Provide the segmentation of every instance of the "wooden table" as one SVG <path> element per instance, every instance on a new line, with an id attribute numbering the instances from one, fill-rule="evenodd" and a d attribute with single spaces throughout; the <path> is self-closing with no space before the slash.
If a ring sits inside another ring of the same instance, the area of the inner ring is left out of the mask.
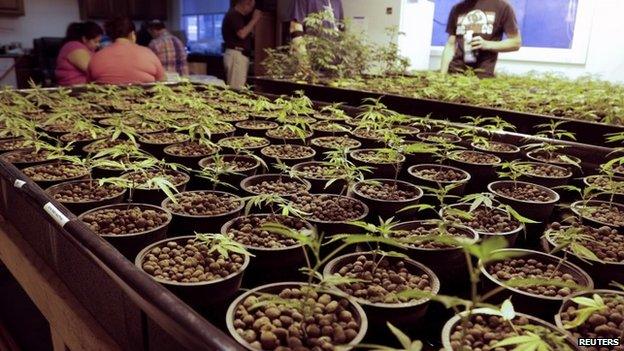
<path id="1" fill-rule="evenodd" d="M 49 323 L 51 332 L 53 346 L 55 351 L 66 350 L 78 351 L 83 350 L 95 351 L 100 350 L 120 350 L 120 348 L 93 318 L 78 301 L 72 293 L 49 266 L 44 263 L 27 242 L 22 239 L 20 233 L 8 222 L 0 217 L 0 260 L 7 268 L 22 287 Z"/>

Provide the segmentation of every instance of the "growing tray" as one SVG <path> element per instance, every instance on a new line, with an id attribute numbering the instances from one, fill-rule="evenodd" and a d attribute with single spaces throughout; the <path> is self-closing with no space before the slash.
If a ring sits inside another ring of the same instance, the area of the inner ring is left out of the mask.
<path id="1" fill-rule="evenodd" d="M 576 134 L 578 142 L 594 145 L 608 147 L 612 146 L 605 143 L 604 134 L 624 132 L 624 126 L 620 126 L 602 123 L 515 111 L 477 106 L 468 104 L 461 104 L 429 99 L 414 98 L 392 94 L 385 94 L 351 89 L 330 87 L 320 85 L 300 83 L 263 77 L 253 77 L 249 79 L 257 92 L 275 94 L 291 94 L 295 91 L 301 90 L 312 100 L 331 102 L 342 102 L 354 106 L 359 106 L 365 98 L 381 98 L 381 102 L 391 109 L 401 113 L 417 116 L 424 116 L 429 114 L 436 119 L 444 119 L 454 122 L 461 122 L 463 116 L 481 116 L 486 117 L 499 116 L 516 127 L 518 133 L 530 135 L 535 133 L 535 126 L 553 121 L 566 121 L 565 129 Z"/>

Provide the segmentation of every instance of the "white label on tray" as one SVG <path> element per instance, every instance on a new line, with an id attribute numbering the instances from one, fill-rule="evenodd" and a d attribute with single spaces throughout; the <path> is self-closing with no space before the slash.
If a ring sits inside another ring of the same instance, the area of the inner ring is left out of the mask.
<path id="1" fill-rule="evenodd" d="M 49 202 L 44 205 L 44 209 L 55 221 L 58 224 L 62 227 L 67 223 L 69 222 L 69 219 L 59 210 L 51 203 Z"/>
<path id="2" fill-rule="evenodd" d="M 14 183 L 14 187 L 18 188 L 22 188 L 26 183 L 25 181 L 18 179 L 16 179 Z"/>

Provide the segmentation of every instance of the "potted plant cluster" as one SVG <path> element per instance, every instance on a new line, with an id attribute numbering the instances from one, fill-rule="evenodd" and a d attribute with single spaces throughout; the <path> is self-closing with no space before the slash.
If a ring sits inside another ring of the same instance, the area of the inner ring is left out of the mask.
<path id="1" fill-rule="evenodd" d="M 566 324 L 573 322 L 589 302 L 570 299 L 622 279 L 622 210 L 618 195 L 624 193 L 616 172 L 624 159 L 616 158 L 604 164 L 595 176 L 588 175 L 582 190 L 568 184 L 574 165 L 554 165 L 551 159 L 528 160 L 515 146 L 496 138 L 509 127 L 496 118 L 455 125 L 395 113 L 376 100 L 365 101 L 356 111 L 345 111 L 339 105 L 317 106 L 302 94 L 269 99 L 246 92 L 183 83 L 136 88 L 118 87 L 89 87 L 74 96 L 58 96 L 38 89 L 19 107 L 5 101 L 7 113 L 0 118 L 6 149 L 1 159 L 22 166 L 22 171 L 78 216 L 94 234 L 110 242 L 140 269 L 195 308 L 221 307 L 222 315 L 208 315 L 244 347 L 251 350 L 356 348 L 387 341 L 389 333 L 398 336 L 401 344 L 420 345 L 414 338 L 427 337 L 417 325 L 433 325 L 440 344 L 452 350 L 487 347 L 501 349 L 577 350 L 572 338 L 593 333 L 576 320 L 574 328 L 557 326 L 555 314 Z M 555 146 L 562 126 L 553 124 L 541 143 Z M 573 203 L 566 207 L 553 187 L 575 194 Z M 89 105 L 78 113 L 62 113 L 79 101 Z M 598 313 L 614 308 L 609 292 L 605 308 L 594 298 Z M 542 246 L 528 246 L 527 235 L 542 239 Z M 537 234 L 527 230 L 538 224 L 549 228 Z M 442 307 L 449 309 L 446 315 L 427 312 Z M 17 102 L 25 98 L 17 92 L 7 92 Z M 545 145 L 543 152 L 556 152 Z"/>

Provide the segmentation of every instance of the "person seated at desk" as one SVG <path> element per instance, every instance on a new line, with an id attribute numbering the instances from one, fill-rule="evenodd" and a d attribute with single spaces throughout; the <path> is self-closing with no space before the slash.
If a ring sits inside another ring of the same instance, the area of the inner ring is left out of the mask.
<path id="1" fill-rule="evenodd" d="M 85 84 L 88 82 L 87 70 L 92 57 L 95 52 L 98 48 L 103 34 L 103 30 L 97 23 L 91 22 L 76 22 L 70 24 L 67 29 L 65 38 L 57 59 L 55 74 L 57 83 L 62 86 L 67 86 Z"/>
<path id="2" fill-rule="evenodd" d="M 110 37 L 113 43 L 94 55 L 89 65 L 88 71 L 90 80 L 97 83 L 108 84 L 133 84 L 150 83 L 164 80 L 166 76 L 163 66 L 157 56 L 148 48 L 137 45 L 136 40 L 135 26 L 131 20 L 127 18 L 117 18 L 106 22 L 105 27 L 106 34 Z"/>

